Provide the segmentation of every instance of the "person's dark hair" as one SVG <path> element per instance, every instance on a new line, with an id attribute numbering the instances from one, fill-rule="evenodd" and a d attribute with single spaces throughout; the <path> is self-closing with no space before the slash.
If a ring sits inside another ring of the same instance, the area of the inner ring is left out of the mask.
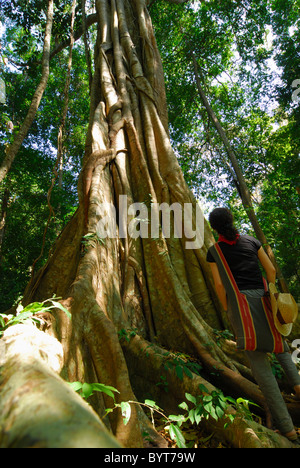
<path id="1" fill-rule="evenodd" d="M 212 228 L 216 230 L 219 234 L 223 235 L 227 240 L 231 241 L 235 240 L 238 233 L 238 230 L 235 228 L 232 213 L 226 208 L 216 208 L 210 213 L 209 217 L 209 221 Z"/>

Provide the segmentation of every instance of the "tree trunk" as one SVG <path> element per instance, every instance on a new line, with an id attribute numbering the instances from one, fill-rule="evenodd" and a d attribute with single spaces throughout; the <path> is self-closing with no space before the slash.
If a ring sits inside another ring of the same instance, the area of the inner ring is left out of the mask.
<path id="1" fill-rule="evenodd" d="M 2 253 L 2 246 L 4 238 L 5 232 L 6 222 L 7 210 L 9 203 L 10 193 L 8 189 L 7 188 L 4 190 L 3 197 L 1 210 L 0 225 L 0 259 L 1 261 Z"/>
<path id="2" fill-rule="evenodd" d="M 53 253 L 45 265 L 30 282 L 24 295 L 24 304 L 56 296 L 63 298 L 60 302 L 71 312 L 71 320 L 58 309 L 50 328 L 64 348 L 64 363 L 60 376 L 69 381 L 98 382 L 118 388 L 117 402 L 153 397 L 164 400 L 167 412 L 178 396 L 177 391 L 181 387 L 180 399 L 186 388 L 195 394 L 199 392 L 200 377 L 186 378 L 182 384 L 174 380 L 174 372 L 166 372 L 162 355 L 168 354 L 170 350 L 186 353 L 201 361 L 207 375 L 236 394 L 247 396 L 263 405 L 264 401 L 258 387 L 240 373 L 245 366 L 237 364 L 217 345 L 213 329 L 223 329 L 222 313 L 206 261 L 206 252 L 214 239 L 186 183 L 169 141 L 166 104 L 162 66 L 144 0 L 96 0 L 98 19 L 98 34 L 95 49 L 95 69 L 91 93 L 90 119 L 82 170 L 78 181 L 79 205 L 77 212 L 58 238 Z M 146 419 L 139 406 L 133 404 L 130 422 L 124 426 L 120 410 L 110 413 L 109 428 L 123 447 L 144 447 L 143 433 Z M 174 207 L 170 236 L 162 234 L 163 221 L 158 231 L 151 216 L 162 202 Z M 111 407 L 111 398 L 104 395 L 93 400 L 94 409 L 101 417 L 105 408 Z M 162 393 L 157 394 L 157 384 L 161 374 L 169 381 L 170 396 L 164 399 Z M 249 426 L 243 421 L 244 427 L 235 430 L 235 442 L 243 446 Z M 191 208 L 192 216 L 176 219 L 176 208 L 185 206 Z M 197 242 L 192 246 L 192 231 L 197 227 Z M 109 229 L 111 235 L 103 236 Z M 156 234 L 151 237 L 151 227 Z M 133 236 L 138 231 L 144 235 Z M 142 219 L 148 213 L 147 222 Z M 161 445 L 158 437 L 155 444 Z"/>

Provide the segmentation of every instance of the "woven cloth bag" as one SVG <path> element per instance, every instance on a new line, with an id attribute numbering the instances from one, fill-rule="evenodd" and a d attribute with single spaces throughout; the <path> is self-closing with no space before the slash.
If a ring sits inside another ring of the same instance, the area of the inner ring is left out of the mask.
<path id="1" fill-rule="evenodd" d="M 289 351 L 288 346 L 284 339 L 275 326 L 272 311 L 270 299 L 267 295 L 260 297 L 247 297 L 240 292 L 220 246 L 216 243 L 210 250 L 217 264 L 221 278 L 227 294 L 228 304 L 228 316 L 236 337 L 237 348 L 242 350 L 280 353 Z M 266 282 L 264 282 L 266 289 Z"/>

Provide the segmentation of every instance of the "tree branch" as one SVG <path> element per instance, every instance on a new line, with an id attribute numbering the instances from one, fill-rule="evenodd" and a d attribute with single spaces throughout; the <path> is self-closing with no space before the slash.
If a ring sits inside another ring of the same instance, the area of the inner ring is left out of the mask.
<path id="1" fill-rule="evenodd" d="M 79 28 L 75 31 L 74 36 L 74 40 L 77 41 L 84 34 L 85 30 L 85 28 L 89 28 L 89 27 L 97 22 L 98 17 L 96 13 L 86 16 L 86 20 L 85 25 L 81 24 Z M 52 58 L 65 48 L 69 46 L 70 44 L 70 39 L 71 41 L 70 37 L 68 40 L 62 42 L 55 47 L 52 51 L 50 55 L 50 59 Z"/>

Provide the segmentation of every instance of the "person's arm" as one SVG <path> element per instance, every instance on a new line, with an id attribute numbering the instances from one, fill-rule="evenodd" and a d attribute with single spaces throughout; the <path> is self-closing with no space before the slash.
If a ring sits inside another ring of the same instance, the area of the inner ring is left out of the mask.
<path id="1" fill-rule="evenodd" d="M 274 266 L 264 250 L 262 246 L 258 251 L 258 257 L 266 273 L 268 282 L 270 283 L 274 283 L 275 285 L 276 275 L 276 270 Z"/>
<path id="2" fill-rule="evenodd" d="M 216 263 L 210 263 L 210 265 L 213 277 L 216 290 L 218 296 L 222 305 L 223 305 L 225 311 L 227 311 L 227 297 L 226 292 L 219 273 L 218 267 Z"/>

